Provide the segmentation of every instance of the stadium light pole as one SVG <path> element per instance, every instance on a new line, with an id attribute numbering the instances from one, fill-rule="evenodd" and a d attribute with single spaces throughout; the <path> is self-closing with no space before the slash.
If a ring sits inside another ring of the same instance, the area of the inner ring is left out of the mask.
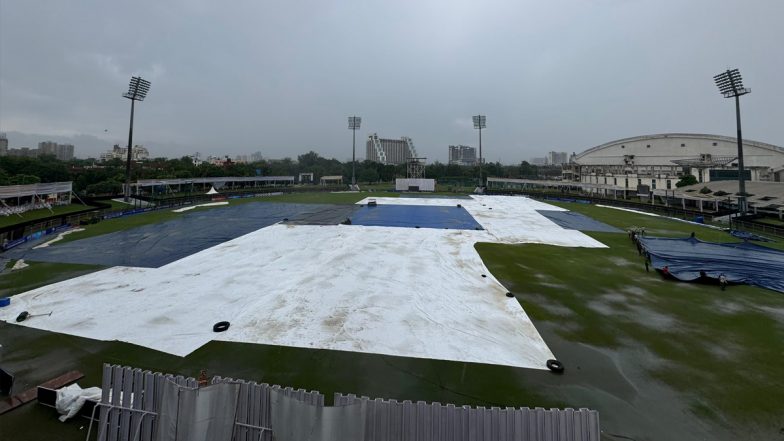
<path id="1" fill-rule="evenodd" d="M 356 185 L 355 168 L 355 136 L 356 130 L 360 129 L 361 121 L 361 117 L 354 116 L 350 116 L 348 119 L 348 127 L 352 132 L 352 179 L 351 177 L 352 188 Z"/>
<path id="2" fill-rule="evenodd" d="M 126 179 L 124 191 L 124 200 L 126 203 L 130 201 L 130 179 L 132 152 L 132 146 L 133 126 L 135 102 L 144 100 L 151 84 L 150 82 L 139 77 L 132 77 L 129 83 L 129 90 L 121 96 L 131 100 L 131 106 L 129 134 L 127 150 L 126 171 Z"/>
<path id="3" fill-rule="evenodd" d="M 479 175 L 480 187 L 484 187 L 484 183 L 482 175 L 483 160 L 482 149 L 482 129 L 486 128 L 486 116 L 482 115 L 476 115 L 472 117 L 473 121 L 474 129 L 479 129 Z"/>
<path id="4" fill-rule="evenodd" d="M 747 210 L 747 197 L 745 188 L 744 165 L 742 136 L 739 97 L 751 92 L 751 90 L 743 87 L 742 78 L 738 69 L 729 69 L 718 75 L 714 76 L 714 80 L 721 94 L 726 98 L 735 98 L 736 110 L 737 139 L 738 161 L 738 177 L 739 189 L 738 206 L 740 214 L 745 214 Z"/>

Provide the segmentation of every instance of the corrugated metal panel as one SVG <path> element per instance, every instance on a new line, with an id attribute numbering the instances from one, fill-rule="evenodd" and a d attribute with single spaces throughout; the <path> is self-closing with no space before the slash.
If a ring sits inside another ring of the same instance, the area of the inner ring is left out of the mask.
<path id="1" fill-rule="evenodd" d="M 450 440 L 493 441 L 600 441 L 599 415 L 597 411 L 586 409 L 566 409 L 475 407 L 466 406 L 456 407 L 451 404 L 432 403 L 374 399 L 336 393 L 333 400 L 336 406 L 350 405 L 359 402 L 364 408 L 366 434 L 365 439 L 369 441 L 404 440 L 420 440 L 429 441 Z"/>
<path id="2" fill-rule="evenodd" d="M 473 407 L 448 404 L 390 400 L 335 393 L 334 406 L 345 406 L 360 403 L 362 420 L 355 423 L 364 428 L 364 439 L 368 441 L 395 441 L 399 440 L 442 441 L 600 441 L 599 415 L 597 411 L 588 409 L 498 408 Z M 100 441 L 129 441 L 134 438 L 143 441 L 151 441 L 155 433 L 155 416 L 160 407 L 161 392 L 166 381 L 171 381 L 183 387 L 194 387 L 198 384 L 194 378 L 168 375 L 107 364 L 103 367 L 102 395 L 100 416 L 97 433 Z M 309 391 L 215 376 L 211 383 L 236 383 L 240 385 L 236 414 L 234 440 L 241 441 L 260 440 L 273 441 L 273 433 L 266 428 L 272 427 L 270 396 L 272 390 L 316 407 L 324 407 L 324 396 L 317 391 Z"/>
<path id="3" fill-rule="evenodd" d="M 0 199 L 12 198 L 39 195 L 45 195 L 57 193 L 70 193 L 72 190 L 72 182 L 58 182 L 54 183 L 43 183 L 24 185 L 18 185 L 4 186 L 0 187 Z"/>

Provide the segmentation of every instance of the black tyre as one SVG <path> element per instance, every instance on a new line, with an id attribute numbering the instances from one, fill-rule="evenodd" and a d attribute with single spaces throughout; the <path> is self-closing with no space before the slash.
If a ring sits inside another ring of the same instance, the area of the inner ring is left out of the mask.
<path id="1" fill-rule="evenodd" d="M 213 330 L 215 332 L 223 332 L 227 330 L 230 326 L 230 323 L 227 321 L 222 321 L 215 324 L 214 323 Z"/>
<path id="2" fill-rule="evenodd" d="M 560 361 L 553 359 L 549 359 L 551 360 L 547 360 L 546 365 L 548 369 L 555 373 L 563 373 L 564 369 L 565 369 L 563 365 Z"/>

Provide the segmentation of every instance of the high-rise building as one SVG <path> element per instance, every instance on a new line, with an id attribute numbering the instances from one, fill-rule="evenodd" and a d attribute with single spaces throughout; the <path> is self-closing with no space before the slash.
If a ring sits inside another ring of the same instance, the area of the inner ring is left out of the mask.
<path id="1" fill-rule="evenodd" d="M 377 162 L 387 165 L 389 164 L 394 165 L 407 163 L 410 158 L 416 158 L 418 156 L 412 141 L 410 137 L 402 137 L 399 139 L 388 139 L 380 138 L 375 132 L 368 137 L 366 145 L 366 160 Z"/>
<path id="2" fill-rule="evenodd" d="M 101 162 L 113 159 L 127 160 L 127 148 L 114 145 L 112 150 L 108 150 L 100 155 Z M 133 147 L 131 154 L 133 161 L 145 160 L 149 158 L 149 152 L 145 147 L 138 145 Z"/>
<path id="3" fill-rule="evenodd" d="M 448 164 L 452 165 L 471 166 L 477 165 L 476 148 L 463 145 L 449 145 L 449 159 Z"/>
<path id="4" fill-rule="evenodd" d="M 562 165 L 568 163 L 568 154 L 565 152 L 558 152 L 552 151 L 547 153 L 546 161 L 547 159 L 547 165 Z"/>
<path id="5" fill-rule="evenodd" d="M 61 144 L 51 141 L 45 141 L 38 144 L 38 156 L 47 155 L 55 156 L 59 160 L 67 161 L 73 159 L 74 150 L 74 146 L 70 144 Z"/>
<path id="6" fill-rule="evenodd" d="M 33 158 L 37 157 L 39 152 L 37 148 L 36 149 L 25 147 L 18 148 L 8 149 L 7 156 L 24 157 L 28 157 Z"/>
<path id="7" fill-rule="evenodd" d="M 6 156 L 8 153 L 8 140 L 5 133 L 0 133 L 0 156 Z"/>
<path id="8" fill-rule="evenodd" d="M 547 158 L 543 157 L 535 157 L 531 159 L 530 164 L 533 165 L 542 166 L 547 164 Z"/>
<path id="9" fill-rule="evenodd" d="M 66 161 L 72 160 L 74 156 L 74 145 L 68 144 L 58 144 L 58 150 L 56 155 L 57 159 L 61 160 Z"/>
<path id="10" fill-rule="evenodd" d="M 55 156 L 57 151 L 58 143 L 51 141 L 38 142 L 38 155 L 48 155 Z"/>

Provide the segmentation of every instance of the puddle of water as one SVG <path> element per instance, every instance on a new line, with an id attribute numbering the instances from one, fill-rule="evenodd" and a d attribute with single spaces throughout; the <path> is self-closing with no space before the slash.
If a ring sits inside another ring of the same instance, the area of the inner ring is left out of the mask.
<path id="1" fill-rule="evenodd" d="M 613 316 L 617 314 L 617 311 L 610 305 L 604 302 L 600 301 L 591 301 L 586 304 L 589 308 L 604 315 L 611 315 Z"/>
<path id="2" fill-rule="evenodd" d="M 716 311 L 727 314 L 735 314 L 739 312 L 744 311 L 748 308 L 738 303 L 734 302 L 717 301 L 713 303 L 713 309 Z"/>
<path id="3" fill-rule="evenodd" d="M 629 285 L 625 286 L 621 289 L 624 293 L 631 294 L 635 296 L 640 296 L 640 297 L 648 295 L 648 291 L 644 289 L 637 286 Z"/>
<path id="4" fill-rule="evenodd" d="M 614 265 L 619 266 L 632 266 L 636 264 L 636 263 L 629 260 L 621 257 L 613 256 L 614 257 L 609 257 L 609 259 Z"/>
<path id="5" fill-rule="evenodd" d="M 665 331 L 671 330 L 673 327 L 677 326 L 677 321 L 672 317 L 655 311 L 646 307 L 639 305 L 631 304 L 627 305 L 632 312 L 636 322 L 646 327 L 658 330 Z"/>

